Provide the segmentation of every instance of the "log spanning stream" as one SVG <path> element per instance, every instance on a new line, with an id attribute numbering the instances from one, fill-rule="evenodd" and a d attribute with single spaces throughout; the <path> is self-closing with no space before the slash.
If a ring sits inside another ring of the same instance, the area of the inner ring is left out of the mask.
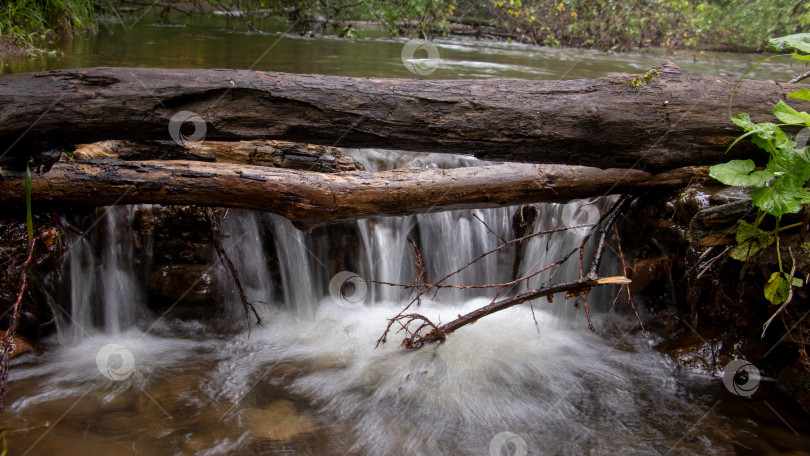
<path id="1" fill-rule="evenodd" d="M 223 244 L 264 324 L 247 329 L 238 295 L 222 290 L 212 306 L 199 297 L 228 273 L 219 262 L 204 266 L 203 280 L 181 293 L 192 304 L 148 306 L 149 296 L 166 292 L 153 284 L 173 268 L 159 268 L 161 233 L 151 229 L 162 208 L 141 205 L 109 208 L 67 216 L 65 221 L 83 230 L 64 240 L 71 248 L 63 263 L 58 330 L 41 356 L 25 355 L 12 361 L 7 411 L 0 417 L 0 428 L 23 430 L 7 436 L 11 454 L 272 455 L 552 455 L 585 454 L 692 455 L 773 454 L 810 447 L 810 437 L 782 423 L 777 415 L 765 416 L 751 411 L 754 401 L 729 393 L 718 378 L 678 371 L 671 359 L 649 347 L 656 342 L 625 311 L 608 314 L 617 286 L 592 291 L 588 300 L 599 337 L 588 330 L 584 313 L 561 295 L 500 311 L 454 333 L 445 342 L 409 352 L 399 348 L 400 334 L 374 348 L 387 323 L 409 300 L 407 291 L 363 280 L 412 284 L 416 273 L 409 235 L 415 236 L 430 278 L 443 276 L 501 243 L 493 233 L 511 233 L 516 206 L 354 220 L 306 234 L 278 215 L 231 209 L 222 220 Z M 462 167 L 488 164 L 469 158 L 363 149 L 345 151 L 371 171 L 405 167 Z M 592 223 L 611 206 L 613 196 L 560 204 L 537 204 L 537 230 Z M 490 302 L 492 290 L 444 290 L 417 309 L 434 321 L 446 322 Z M 556 260 L 581 242 L 586 230 L 576 229 L 528 240 L 519 273 L 526 274 Z M 511 279 L 514 252 L 506 250 L 489 256 L 455 278 L 457 284 L 500 283 Z M 447 54 L 473 52 L 509 60 L 537 51 L 518 46 L 447 43 L 440 48 Z M 498 71 L 524 71 L 513 64 L 459 60 L 444 63 L 477 76 L 522 76 Z M 347 294 L 335 293 L 334 272 L 346 270 L 358 275 Z M 303 42 L 330 48 L 335 42 L 290 38 L 277 52 L 292 56 Z M 176 238 L 195 257 L 194 247 L 211 241 L 189 230 Z M 575 258 L 557 272 L 554 281 L 575 280 L 580 272 Z M 621 275 L 621 263 L 609 254 L 602 266 L 609 275 Z M 768 382 L 762 382 L 759 400 L 779 407 Z M 140 55 L 136 28 L 128 52 Z M 529 280 L 536 287 L 549 277 L 550 270 Z M 379 50 L 391 48 L 391 42 L 379 41 Z M 561 68 L 547 77 L 565 77 Z M 102 58 L 81 64 L 105 64 Z M 276 70 L 287 70 L 282 57 Z M 589 68 L 599 64 L 584 56 Z M 335 73 L 351 73 L 346 66 Z"/>

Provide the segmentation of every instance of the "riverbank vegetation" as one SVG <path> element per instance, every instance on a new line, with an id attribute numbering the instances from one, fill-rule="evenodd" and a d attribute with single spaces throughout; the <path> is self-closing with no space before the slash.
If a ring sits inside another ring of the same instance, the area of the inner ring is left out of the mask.
<path id="1" fill-rule="evenodd" d="M 810 4 L 801 0 L 747 0 L 742 2 L 725 0 L 395 0 L 215 0 L 138 2 L 129 0 L 18 0 L 8 2 L 0 10 L 0 34 L 5 42 L 31 49 L 44 46 L 50 41 L 96 30 L 100 18 L 121 19 L 151 13 L 159 14 L 162 21 L 171 22 L 175 16 L 216 11 L 237 15 L 247 24 L 252 15 L 272 16 L 300 25 L 303 32 L 336 34 L 350 38 L 358 36 L 354 23 L 364 21 L 377 24 L 390 35 L 429 38 L 457 33 L 471 36 L 511 40 L 549 46 L 585 47 L 611 51 L 651 46 L 725 50 L 765 50 L 769 37 L 801 32 L 810 25 Z"/>
<path id="2" fill-rule="evenodd" d="M 96 31 L 99 17 L 106 12 L 114 11 L 114 2 L 110 0 L 18 0 L 6 2 L 0 9 L 0 36 L 7 45 L 14 45 L 32 52 L 50 42 L 63 37 L 70 37 L 84 33 Z"/>

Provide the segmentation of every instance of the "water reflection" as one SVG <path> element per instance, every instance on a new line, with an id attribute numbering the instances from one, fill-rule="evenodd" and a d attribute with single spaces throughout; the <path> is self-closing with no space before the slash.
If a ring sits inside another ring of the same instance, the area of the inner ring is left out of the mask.
<path id="1" fill-rule="evenodd" d="M 414 77 L 401 62 L 401 50 L 406 40 L 383 38 L 378 30 L 359 28 L 359 38 L 352 40 L 330 36 L 310 37 L 297 35 L 290 25 L 267 19 L 254 21 L 257 32 L 249 32 L 239 19 L 211 16 L 196 16 L 175 24 L 165 25 L 147 17 L 134 24 L 106 23 L 97 35 L 60 44 L 63 57 L 13 58 L 0 61 L 0 73 L 97 66 L 133 66 L 179 68 L 231 68 L 368 77 Z M 655 49 L 648 49 L 618 54 L 610 54 L 596 50 L 553 48 L 513 43 L 446 38 L 434 40 L 440 54 L 440 61 L 436 71 L 422 77 L 447 79 L 468 78 L 570 79 L 593 78 L 615 73 L 640 73 L 671 60 L 689 71 L 737 78 L 763 57 L 759 54 L 741 54 Z M 749 77 L 785 81 L 805 68 L 793 59 L 776 59 L 754 71 Z"/>

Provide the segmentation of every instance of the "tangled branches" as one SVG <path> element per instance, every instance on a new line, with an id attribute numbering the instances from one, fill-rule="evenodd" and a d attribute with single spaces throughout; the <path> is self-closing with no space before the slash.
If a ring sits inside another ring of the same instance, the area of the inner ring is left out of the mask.
<path id="1" fill-rule="evenodd" d="M 505 241 L 499 246 L 480 255 L 468 263 L 431 284 L 419 280 L 427 275 L 418 273 L 416 282 L 412 285 L 383 282 L 374 282 L 386 285 L 415 290 L 415 296 L 401 312 L 389 320 L 387 327 L 377 342 L 377 346 L 387 341 L 387 337 L 394 327 L 399 326 L 398 332 L 404 332 L 406 337 L 402 340 L 402 346 L 411 349 L 417 349 L 427 344 L 445 341 L 449 334 L 462 327 L 472 323 L 485 316 L 513 306 L 545 296 L 550 298 L 554 293 L 565 292 L 567 297 L 583 297 L 589 293 L 592 287 L 610 284 L 629 284 L 630 280 L 623 276 L 600 278 L 598 272 L 606 244 L 607 234 L 618 216 L 634 197 L 623 194 L 613 206 L 591 229 L 579 245 L 570 250 L 561 258 L 541 268 L 521 277 L 503 283 L 480 285 L 448 285 L 446 281 L 489 255 L 513 245 L 519 246 L 529 239 L 575 228 L 589 227 L 589 225 L 570 226 L 541 231 L 518 237 L 510 241 Z M 494 289 L 498 291 L 489 304 L 444 324 L 433 322 L 422 314 L 408 311 L 415 305 L 421 305 L 421 298 L 432 291 L 434 298 L 441 288 L 468 289 Z M 578 251 L 580 258 L 580 276 L 578 280 L 551 285 L 550 282 L 565 262 Z M 528 280 L 548 270 L 553 270 L 540 288 L 531 289 L 508 298 L 498 300 L 508 289 Z M 588 273 L 584 274 L 584 258 L 585 246 L 596 231 L 600 235 Z M 425 272 L 422 257 L 415 243 L 408 238 L 416 253 L 417 272 Z M 594 330 L 590 317 L 587 301 L 583 300 L 590 329 Z M 412 330 L 410 325 L 416 325 L 416 329 Z"/>

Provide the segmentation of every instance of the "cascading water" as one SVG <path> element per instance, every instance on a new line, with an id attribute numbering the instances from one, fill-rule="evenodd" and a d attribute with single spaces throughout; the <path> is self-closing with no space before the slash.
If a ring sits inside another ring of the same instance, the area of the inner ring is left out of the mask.
<path id="1" fill-rule="evenodd" d="M 409 234 L 418 244 L 431 280 L 437 280 L 500 244 L 497 235 L 510 236 L 514 208 L 448 212 L 358 221 L 344 230 L 349 255 L 331 248 L 333 232 L 306 235 L 279 216 L 231 210 L 222 220 L 223 246 L 237 269 L 246 294 L 261 313 L 265 324 L 236 334 L 216 332 L 205 319 L 180 321 L 142 311 L 136 266 L 151 258 L 135 258 L 130 244 L 132 208 L 107 210 L 96 229 L 100 235 L 69 239 L 73 247 L 67 261 L 71 321 L 64 330 L 74 337 L 37 358 L 15 359 L 11 372 L 12 393 L 3 426 L 25 428 L 64 416 L 48 433 L 24 433 L 10 442 L 26 454 L 85 454 L 94 452 L 160 455 L 193 454 L 429 455 L 572 454 L 732 454 L 732 446 L 724 443 L 730 424 L 709 411 L 712 404 L 680 387 L 666 358 L 649 349 L 647 339 L 637 334 L 633 321 L 614 316 L 602 339 L 569 318 L 580 313 L 560 295 L 551 303 L 543 299 L 492 315 L 451 335 L 446 343 L 411 352 L 397 347 L 401 336 L 393 333 L 380 348 L 374 348 L 388 321 L 408 302 L 409 293 L 402 288 L 372 283 L 363 305 L 346 305 L 328 296 L 329 278 L 344 266 L 370 280 L 406 284 L 414 282 L 414 252 L 407 240 Z M 443 323 L 490 302 L 494 289 L 473 290 L 443 290 L 433 299 L 425 299 L 418 312 Z M 530 240 L 519 272 L 523 276 L 558 259 L 582 241 L 585 230 L 572 230 Z M 589 222 L 611 204 L 609 198 L 561 205 L 541 204 L 536 231 Z M 511 280 L 514 249 L 503 249 L 451 279 L 447 284 L 487 284 Z M 376 151 L 350 151 L 369 171 L 385 167 L 475 165 L 474 160 L 401 153 L 392 161 Z M 271 233 L 280 277 L 273 282 L 263 227 Z M 578 277 L 578 255 L 552 278 L 561 281 Z M 242 316 L 237 298 L 229 297 L 224 313 Z M 551 269 L 528 282 L 535 287 L 548 280 Z M 599 308 L 599 299 L 590 295 L 591 308 Z M 691 424 L 700 421 L 700 428 L 690 431 Z"/>

